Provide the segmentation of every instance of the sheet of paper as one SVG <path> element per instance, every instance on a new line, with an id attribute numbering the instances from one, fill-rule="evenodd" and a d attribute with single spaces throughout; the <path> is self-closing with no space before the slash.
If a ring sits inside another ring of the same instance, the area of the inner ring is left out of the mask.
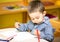
<path id="1" fill-rule="evenodd" d="M 15 36 L 13 40 L 22 41 L 28 39 L 34 38 L 35 37 L 28 32 L 20 32 L 16 35 L 18 36 Z"/>
<path id="2" fill-rule="evenodd" d="M 17 30 L 15 29 L 10 28 L 8 29 L 4 29 L 0 30 L 0 39 L 6 39 L 10 37 L 12 37 L 12 36 L 17 34 Z"/>
<path id="3" fill-rule="evenodd" d="M 14 37 L 10 42 L 38 42 L 38 41 L 37 37 L 33 35 L 28 32 L 21 32 L 17 34 L 18 35 Z M 40 39 L 41 42 L 48 42 L 46 40 Z"/>
<path id="4" fill-rule="evenodd" d="M 16 34 L 16 36 L 14 36 L 14 38 L 9 42 L 38 42 L 38 38 L 37 40 L 36 36 L 33 35 L 28 32 L 19 32 L 15 29 L 10 29 L 12 28 L 8 29 L 0 30 L 0 35 L 1 33 L 0 38 L 1 39 L 5 39 L 9 37 L 11 37 Z M 40 39 L 40 42 L 48 42 L 46 40 Z"/>

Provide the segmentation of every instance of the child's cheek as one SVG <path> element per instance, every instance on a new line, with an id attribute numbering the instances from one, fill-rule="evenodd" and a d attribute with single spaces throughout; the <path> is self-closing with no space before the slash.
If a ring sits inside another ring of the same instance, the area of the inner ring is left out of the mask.
<path id="1" fill-rule="evenodd" d="M 36 23 L 36 21 L 34 20 L 31 21 L 34 23 Z"/>
<path id="2" fill-rule="evenodd" d="M 41 23 L 43 20 L 42 16 L 41 18 L 38 19 L 34 22 L 38 23 Z"/>
<path id="3" fill-rule="evenodd" d="M 33 23 L 37 23 L 37 20 L 32 20 Z"/>
<path id="4" fill-rule="evenodd" d="M 38 22 L 42 22 L 44 18 L 42 17 L 40 18 L 39 18 Z"/>

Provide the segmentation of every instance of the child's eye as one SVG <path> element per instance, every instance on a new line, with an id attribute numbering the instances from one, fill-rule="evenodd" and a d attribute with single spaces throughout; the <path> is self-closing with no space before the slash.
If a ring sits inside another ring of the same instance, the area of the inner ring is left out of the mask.
<path id="1" fill-rule="evenodd" d="M 34 18 L 31 19 L 34 20 Z"/>

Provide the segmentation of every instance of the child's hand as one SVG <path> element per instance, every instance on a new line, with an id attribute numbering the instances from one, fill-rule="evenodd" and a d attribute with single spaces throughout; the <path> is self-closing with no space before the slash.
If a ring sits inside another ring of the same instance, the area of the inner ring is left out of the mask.
<path id="1" fill-rule="evenodd" d="M 19 22 L 15 22 L 15 28 L 19 28 L 20 27 L 20 23 Z"/>
<path id="2" fill-rule="evenodd" d="M 40 35 L 40 31 L 38 29 L 38 35 L 37 33 L 37 29 L 35 30 L 34 31 L 34 35 L 36 35 L 36 36 L 39 35 Z"/>

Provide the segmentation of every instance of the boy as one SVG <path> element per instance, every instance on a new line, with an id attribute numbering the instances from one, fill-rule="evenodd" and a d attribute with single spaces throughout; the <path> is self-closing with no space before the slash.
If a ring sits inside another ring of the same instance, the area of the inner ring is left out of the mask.
<path id="1" fill-rule="evenodd" d="M 44 12 L 45 9 L 43 4 L 39 1 L 31 1 L 28 8 L 28 14 L 31 20 L 27 23 L 25 24 L 20 24 L 20 26 L 18 22 L 16 23 L 15 24 L 16 29 L 23 32 L 24 31 L 30 30 L 33 35 L 37 35 L 36 29 L 37 31 L 37 28 L 41 39 L 44 39 L 50 42 L 52 42 L 53 38 L 53 29 L 49 21 L 49 18 L 45 16 L 46 12 L 45 10 Z"/>

